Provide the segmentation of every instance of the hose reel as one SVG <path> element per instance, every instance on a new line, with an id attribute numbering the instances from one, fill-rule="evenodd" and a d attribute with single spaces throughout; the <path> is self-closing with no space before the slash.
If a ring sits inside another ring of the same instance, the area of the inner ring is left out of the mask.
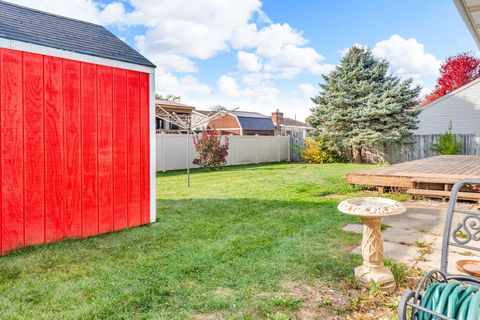
<path id="1" fill-rule="evenodd" d="M 448 320 L 480 320 L 480 287 L 474 283 L 470 283 L 463 275 L 447 277 L 442 271 L 434 270 L 425 275 L 420 282 L 416 291 L 409 291 L 405 293 L 400 304 L 399 315 L 399 319 L 408 319 L 407 314 L 410 314 L 410 319 L 421 320 L 443 319 Z M 407 312 L 410 306 L 412 312 Z"/>
<path id="2" fill-rule="evenodd" d="M 462 180 L 453 185 L 445 225 L 442 249 L 441 270 L 432 270 L 421 279 L 416 291 L 407 291 L 403 296 L 399 304 L 398 315 L 400 320 L 434 320 L 438 319 L 447 320 L 480 320 L 480 278 L 467 275 L 452 274 L 447 271 L 450 246 L 480 252 L 478 244 L 472 246 L 471 242 L 480 242 L 480 213 L 456 208 L 458 192 L 466 185 L 480 185 L 480 180 Z M 456 226 L 452 227 L 454 213 L 462 214 Z"/>

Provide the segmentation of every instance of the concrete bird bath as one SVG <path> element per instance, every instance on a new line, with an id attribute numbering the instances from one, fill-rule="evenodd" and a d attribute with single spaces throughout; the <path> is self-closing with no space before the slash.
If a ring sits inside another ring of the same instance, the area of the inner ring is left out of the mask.
<path id="1" fill-rule="evenodd" d="M 354 273 L 356 278 L 368 283 L 372 280 L 380 285 L 383 291 L 390 292 L 394 290 L 396 286 L 392 272 L 384 266 L 384 249 L 381 234 L 381 222 L 383 217 L 404 213 L 406 209 L 402 204 L 394 200 L 376 197 L 365 197 L 363 198 L 355 198 L 342 201 L 338 206 L 338 210 L 346 214 L 356 216 L 362 219 L 364 226 L 362 245 L 362 250 L 363 264 L 355 268 Z"/>

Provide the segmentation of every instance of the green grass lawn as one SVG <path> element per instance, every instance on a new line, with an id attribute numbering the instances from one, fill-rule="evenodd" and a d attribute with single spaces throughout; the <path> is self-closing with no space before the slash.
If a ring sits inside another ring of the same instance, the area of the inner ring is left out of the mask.
<path id="1" fill-rule="evenodd" d="M 345 173 L 367 167 L 348 164 L 314 165 L 296 164 L 273 164 L 224 168 L 219 171 L 193 170 L 191 189 L 186 188 L 185 172 L 157 173 L 157 223 L 151 225 L 82 240 L 73 240 L 21 250 L 0 259 L 0 319 L 229 319 L 286 319 L 297 312 L 304 301 L 300 298 L 289 295 L 288 285 L 319 283 L 332 287 L 351 279 L 352 268 L 360 262 L 360 257 L 349 255 L 350 249 L 361 240 L 358 235 L 343 232 L 341 228 L 345 223 L 356 220 L 335 211 L 339 200 L 335 195 L 356 193 L 346 185 L 344 178 Z"/>

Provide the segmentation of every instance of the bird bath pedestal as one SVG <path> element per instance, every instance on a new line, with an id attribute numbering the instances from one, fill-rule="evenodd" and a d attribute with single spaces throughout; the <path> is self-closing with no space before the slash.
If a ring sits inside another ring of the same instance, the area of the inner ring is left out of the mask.
<path id="1" fill-rule="evenodd" d="M 391 292 L 395 289 L 395 280 L 391 271 L 384 266 L 384 249 L 381 234 L 381 224 L 382 218 L 386 216 L 397 215 L 405 212 L 406 208 L 398 202 L 390 199 L 375 197 L 365 197 L 363 198 L 356 198 L 345 200 L 338 205 L 338 210 L 346 214 L 356 216 L 361 218 L 364 225 L 362 245 L 362 250 L 363 264 L 355 268 L 354 273 L 356 278 L 368 283 L 372 280 L 381 286 L 382 291 Z"/>

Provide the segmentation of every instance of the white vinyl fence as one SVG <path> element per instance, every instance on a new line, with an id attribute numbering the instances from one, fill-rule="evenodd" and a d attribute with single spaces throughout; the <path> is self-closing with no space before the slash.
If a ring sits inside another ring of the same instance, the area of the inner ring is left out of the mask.
<path id="1" fill-rule="evenodd" d="M 290 160 L 290 137 L 280 136 L 239 136 L 231 135 L 228 136 L 230 144 L 228 152 L 227 165 L 236 165 L 256 163 L 277 162 Z M 185 169 L 188 161 L 191 167 L 195 167 L 192 163 L 197 156 L 193 143 L 193 136 L 184 134 L 156 134 L 156 171 L 163 171 Z M 187 142 L 189 145 L 189 152 L 187 152 Z M 189 159 L 186 158 L 189 153 Z"/>

